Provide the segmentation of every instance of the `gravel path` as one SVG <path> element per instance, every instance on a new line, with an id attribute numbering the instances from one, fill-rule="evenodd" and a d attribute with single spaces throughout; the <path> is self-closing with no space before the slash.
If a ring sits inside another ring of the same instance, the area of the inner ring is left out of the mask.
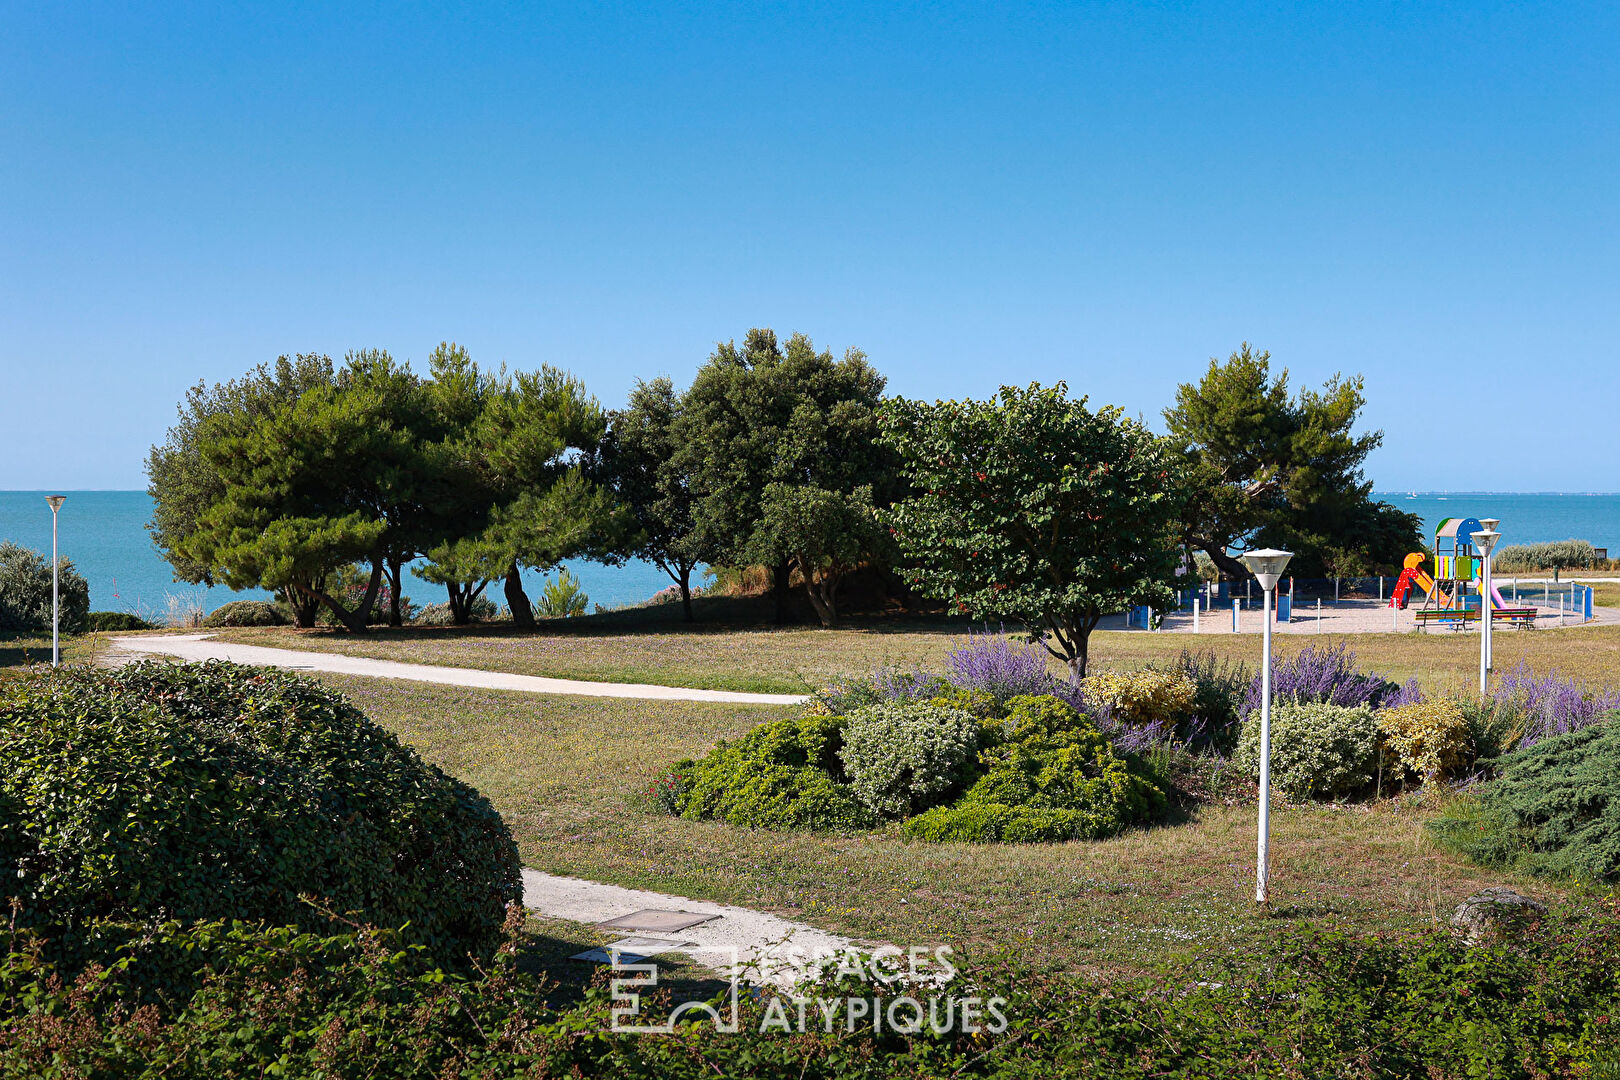
<path id="1" fill-rule="evenodd" d="M 806 696 L 725 691 L 540 677 L 445 666 L 427 665 L 214 641 L 211 634 L 172 635 L 112 638 L 112 645 L 121 659 L 147 655 L 171 656 L 190 661 L 217 659 L 247 664 L 492 689 L 615 698 L 781 705 L 802 704 Z"/>
<path id="2" fill-rule="evenodd" d="M 794 957 L 830 956 L 850 950 L 870 951 L 873 946 L 772 915 L 743 908 L 543 873 L 525 868 L 522 872 L 524 905 L 539 915 L 592 925 L 646 909 L 679 911 L 719 916 L 711 921 L 674 932 L 644 935 L 672 939 L 697 947 L 690 954 L 704 965 L 720 968 L 728 965 L 714 962 L 723 955 L 729 963 L 732 949 L 748 981 L 790 986 L 804 972 Z"/>

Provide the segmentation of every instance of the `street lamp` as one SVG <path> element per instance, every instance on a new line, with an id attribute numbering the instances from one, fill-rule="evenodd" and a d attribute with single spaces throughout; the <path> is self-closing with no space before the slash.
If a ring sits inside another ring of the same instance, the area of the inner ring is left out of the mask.
<path id="1" fill-rule="evenodd" d="M 1495 591 L 1494 582 L 1494 566 L 1491 558 L 1482 559 L 1482 580 L 1487 588 L 1486 595 L 1494 596 Z M 1494 630 L 1486 637 L 1487 663 L 1490 670 L 1494 671 Z M 1483 531 L 1496 532 L 1500 523 L 1500 519 L 1488 518 L 1479 519 Z M 1493 552 L 1494 546 L 1499 541 L 1492 541 Z M 1488 568 L 1491 576 L 1485 576 Z"/>
<path id="2" fill-rule="evenodd" d="M 1256 901 L 1264 904 L 1268 899 L 1268 870 L 1270 751 L 1271 662 L 1272 612 L 1273 595 L 1279 580 L 1293 553 L 1274 549 L 1261 549 L 1243 554 L 1243 562 L 1261 583 L 1263 591 L 1263 638 L 1258 839 L 1256 890 Z"/>
<path id="3" fill-rule="evenodd" d="M 53 517 L 52 532 L 52 583 L 53 587 L 52 654 L 52 667 L 58 667 L 60 660 L 59 637 L 59 568 L 58 545 L 58 513 L 67 496 L 58 494 L 45 497 L 51 509 Z"/>
<path id="4" fill-rule="evenodd" d="M 1492 622 L 1491 604 L 1492 590 L 1492 572 L 1491 559 L 1493 550 L 1501 535 L 1494 527 L 1500 522 L 1495 519 L 1481 519 L 1482 530 L 1471 533 L 1471 539 L 1482 555 L 1481 603 L 1482 627 L 1480 669 L 1480 693 L 1482 697 L 1488 692 L 1488 678 L 1492 663 L 1491 648 Z"/>

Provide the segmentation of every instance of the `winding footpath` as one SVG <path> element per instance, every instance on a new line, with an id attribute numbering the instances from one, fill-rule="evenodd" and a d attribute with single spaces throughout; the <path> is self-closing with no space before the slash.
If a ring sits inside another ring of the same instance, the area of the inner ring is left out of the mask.
<path id="1" fill-rule="evenodd" d="M 207 633 L 113 638 L 111 643 L 122 659 L 156 655 L 176 657 L 187 661 L 224 660 L 244 664 L 501 690 L 613 698 L 774 705 L 798 705 L 808 700 L 804 695 L 754 693 L 542 677 L 447 666 L 417 664 L 338 654 L 219 642 Z"/>

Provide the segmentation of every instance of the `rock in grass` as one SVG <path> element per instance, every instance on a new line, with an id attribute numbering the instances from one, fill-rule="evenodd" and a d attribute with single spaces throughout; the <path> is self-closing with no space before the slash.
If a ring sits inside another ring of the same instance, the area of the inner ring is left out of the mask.
<path id="1" fill-rule="evenodd" d="M 1477 944 L 1521 931 L 1546 913 L 1546 906 L 1537 900 L 1503 887 L 1491 887 L 1467 898 L 1456 908 L 1449 923 L 1464 935 L 1470 944 Z"/>

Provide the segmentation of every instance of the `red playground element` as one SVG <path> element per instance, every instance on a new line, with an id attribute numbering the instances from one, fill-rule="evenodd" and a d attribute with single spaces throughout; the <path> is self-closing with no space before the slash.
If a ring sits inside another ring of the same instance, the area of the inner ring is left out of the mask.
<path id="1" fill-rule="evenodd" d="M 1405 609 L 1409 602 L 1412 585 L 1416 584 L 1432 597 L 1437 583 L 1423 570 L 1422 565 L 1427 558 L 1427 553 L 1410 553 L 1404 561 L 1404 568 L 1392 592 L 1390 603 L 1393 608 Z"/>

